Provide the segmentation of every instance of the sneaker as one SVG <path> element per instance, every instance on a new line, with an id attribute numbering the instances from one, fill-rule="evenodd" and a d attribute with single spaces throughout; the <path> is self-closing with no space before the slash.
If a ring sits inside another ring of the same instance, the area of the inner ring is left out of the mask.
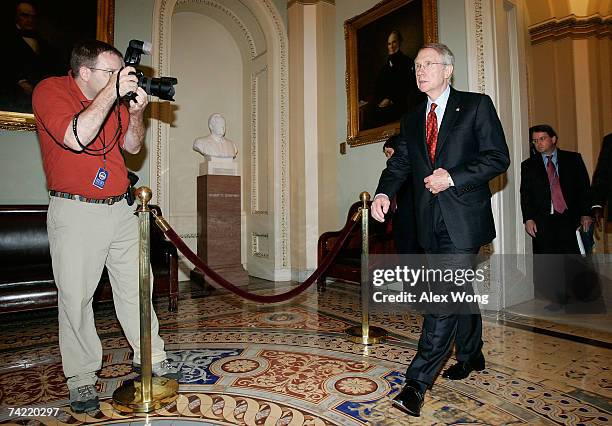
<path id="1" fill-rule="evenodd" d="M 182 379 L 182 374 L 177 366 L 173 364 L 167 359 L 166 359 L 158 363 L 152 365 L 152 370 L 153 376 L 158 377 L 163 377 L 174 380 L 178 381 Z M 134 363 L 133 365 L 136 373 L 140 374 L 140 364 Z"/>
<path id="2" fill-rule="evenodd" d="M 71 410 L 75 413 L 82 413 L 99 409 L 99 399 L 94 385 L 85 385 L 70 390 L 70 404 Z"/>

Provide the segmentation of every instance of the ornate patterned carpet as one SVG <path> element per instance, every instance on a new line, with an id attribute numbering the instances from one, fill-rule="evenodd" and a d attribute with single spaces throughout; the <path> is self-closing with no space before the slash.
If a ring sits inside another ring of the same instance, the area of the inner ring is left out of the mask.
<path id="1" fill-rule="evenodd" d="M 320 295 L 313 289 L 291 302 L 274 306 L 246 303 L 227 293 L 215 292 L 208 297 L 189 286 L 180 298 L 178 313 L 168 313 L 164 300 L 156 303 L 161 330 L 170 357 L 180 365 L 183 374 L 176 402 L 148 416 L 123 416 L 112 408 L 110 395 L 122 382 L 135 377 L 131 367 L 131 352 L 109 305 L 97 308 L 96 318 L 105 351 L 98 389 L 102 398 L 100 411 L 81 415 L 70 412 L 57 341 L 57 321 L 53 312 L 4 318 L 0 327 L 0 423 L 36 425 L 122 424 L 205 425 L 327 425 L 475 424 L 484 425 L 537 424 L 612 425 L 612 334 L 585 330 L 511 316 L 485 315 L 484 334 L 487 368 L 461 382 L 453 382 L 439 377 L 426 399 L 421 418 L 409 418 L 390 405 L 391 398 L 400 390 L 406 368 L 414 354 L 420 328 L 419 315 L 376 315 L 371 322 L 388 330 L 391 337 L 384 343 L 365 348 L 344 339 L 343 330 L 360 321 L 359 297 L 356 286 L 333 283 Z M 262 282 L 254 282 L 249 290 L 270 294 Z M 40 408 L 53 408 L 52 416 L 42 417 Z M 276 292 L 288 289 L 288 284 L 276 283 Z"/>

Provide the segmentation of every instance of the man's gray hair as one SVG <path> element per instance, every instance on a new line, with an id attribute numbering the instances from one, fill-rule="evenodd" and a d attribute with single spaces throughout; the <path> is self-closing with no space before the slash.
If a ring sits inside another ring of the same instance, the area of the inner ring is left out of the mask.
<path id="1" fill-rule="evenodd" d="M 419 50 L 419 51 L 424 49 L 429 48 L 434 50 L 442 56 L 444 64 L 449 64 L 454 66 L 455 59 L 454 55 L 450 49 L 445 45 L 441 43 L 425 43 Z"/>

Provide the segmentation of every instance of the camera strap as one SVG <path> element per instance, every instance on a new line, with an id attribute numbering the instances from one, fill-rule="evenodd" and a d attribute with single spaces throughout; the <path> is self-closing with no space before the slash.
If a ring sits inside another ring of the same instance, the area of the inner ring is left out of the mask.
<path id="1" fill-rule="evenodd" d="M 125 69 L 125 67 L 121 67 L 118 72 L 117 74 L 117 78 L 115 83 L 116 95 L 116 101 L 117 105 L 120 105 L 121 100 L 120 91 L 120 85 L 119 80 L 121 72 Z"/>
<path id="2" fill-rule="evenodd" d="M 103 156 L 106 161 L 106 153 L 112 151 L 118 142 L 122 130 L 119 107 L 115 108 L 115 114 L 117 115 L 118 125 L 116 130 L 113 136 L 109 147 L 107 147 L 105 133 L 102 127 L 95 139 L 100 139 L 103 148 L 93 148 L 83 145 L 78 136 L 77 125 L 78 127 L 78 119 L 80 115 L 85 109 L 85 108 L 74 115 L 72 122 L 72 127 L 74 136 L 77 143 L 81 148 L 83 153 L 93 156 Z"/>
<path id="3" fill-rule="evenodd" d="M 72 127 L 74 136 L 77 143 L 82 149 L 84 151 L 88 148 L 82 144 L 78 136 L 77 128 L 78 118 L 80 115 L 84 110 L 82 110 L 77 113 L 74 116 L 72 120 Z"/>
<path id="4" fill-rule="evenodd" d="M 100 137 L 99 133 L 96 138 L 100 138 L 102 144 L 102 148 L 96 149 L 83 145 L 79 139 L 77 130 L 78 118 L 82 112 L 87 108 L 85 107 L 74 115 L 72 122 L 73 133 L 77 143 L 85 154 L 95 156 L 103 156 L 103 162 L 106 163 L 106 153 L 112 151 L 119 140 L 122 130 L 121 114 L 120 109 L 121 103 L 121 99 L 119 95 L 119 80 L 120 74 L 124 67 L 123 67 L 118 71 L 115 85 L 116 95 L 116 99 L 113 106 L 117 120 L 117 128 L 112 138 L 109 149 L 107 149 L 103 127 L 100 130 L 102 134 Z M 81 102 L 82 106 L 84 106 L 82 100 Z"/>

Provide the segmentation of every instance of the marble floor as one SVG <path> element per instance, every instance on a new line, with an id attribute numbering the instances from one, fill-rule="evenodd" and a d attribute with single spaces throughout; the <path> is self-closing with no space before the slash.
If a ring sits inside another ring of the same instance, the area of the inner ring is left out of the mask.
<path id="1" fill-rule="evenodd" d="M 323 294 L 313 288 L 288 303 L 273 305 L 248 304 L 225 292 L 215 291 L 208 296 L 192 283 L 183 283 L 178 313 L 169 313 L 164 299 L 155 303 L 169 356 L 181 366 L 180 397 L 169 406 L 146 416 L 125 416 L 113 410 L 110 397 L 119 384 L 135 376 L 131 368 L 131 354 L 110 305 L 97 307 L 96 318 L 105 353 L 98 388 L 102 399 L 100 410 L 86 414 L 71 413 L 58 348 L 57 322 L 54 311 L 5 317 L 0 322 L 0 423 L 28 425 L 132 424 L 185 425 L 446 425 L 450 424 L 507 425 L 612 425 L 612 331 L 525 317 L 514 313 L 484 313 L 484 349 L 488 368 L 458 383 L 439 377 L 428 394 L 420 418 L 410 418 L 391 406 L 391 400 L 403 383 L 405 369 L 414 355 L 421 321 L 417 314 L 376 314 L 371 323 L 384 328 L 390 333 L 386 342 L 368 347 L 346 341 L 343 330 L 360 322 L 358 287 L 349 284 L 331 283 Z M 288 290 L 290 283 L 268 283 L 252 279 L 248 290 L 264 294 Z M 51 417 L 32 416 L 42 408 L 53 408 Z M 33 408 L 24 416 L 17 416 L 14 408 Z"/>

